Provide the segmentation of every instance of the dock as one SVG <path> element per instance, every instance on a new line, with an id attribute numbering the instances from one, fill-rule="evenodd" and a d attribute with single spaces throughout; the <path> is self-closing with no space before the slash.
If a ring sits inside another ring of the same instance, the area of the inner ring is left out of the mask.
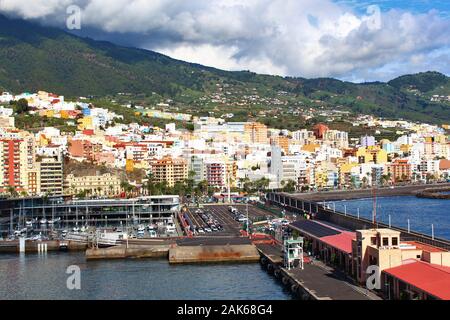
<path id="1" fill-rule="evenodd" d="M 302 300 L 381 300 L 381 298 L 366 290 L 348 281 L 343 274 L 339 272 L 318 263 L 313 264 L 309 263 L 304 263 L 304 269 L 296 268 L 289 270 L 283 267 L 282 249 L 280 245 L 260 244 L 255 245 L 261 256 L 261 263 L 269 273 L 274 275 L 278 279 Z"/>

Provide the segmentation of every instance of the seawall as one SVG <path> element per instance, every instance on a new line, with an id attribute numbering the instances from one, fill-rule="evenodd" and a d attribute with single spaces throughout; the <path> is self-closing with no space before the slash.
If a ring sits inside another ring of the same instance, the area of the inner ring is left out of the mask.
<path id="1" fill-rule="evenodd" d="M 260 254 L 254 245 L 250 244 L 245 244 L 241 245 L 232 245 L 216 246 L 212 245 L 202 246 L 178 246 L 170 248 L 169 255 L 169 263 L 175 264 L 190 263 L 208 263 L 231 262 L 257 262 L 260 258 Z"/>
<path id="2" fill-rule="evenodd" d="M 86 259 L 89 260 L 112 259 L 142 258 L 163 258 L 167 257 L 169 250 L 170 246 L 166 245 L 158 245 L 150 246 L 136 245 L 127 247 L 126 245 L 117 246 L 106 248 L 90 248 L 86 250 Z"/>

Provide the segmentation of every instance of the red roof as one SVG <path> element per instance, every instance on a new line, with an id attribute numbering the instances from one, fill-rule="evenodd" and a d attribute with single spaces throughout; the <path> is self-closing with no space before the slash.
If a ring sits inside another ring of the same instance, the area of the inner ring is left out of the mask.
<path id="1" fill-rule="evenodd" d="M 407 263 L 400 266 L 384 270 L 382 271 L 429 294 L 439 299 L 450 300 L 450 267 L 444 267 L 437 265 L 427 263 L 422 261 L 413 260 L 409 260 L 405 262 Z"/>
<path id="2" fill-rule="evenodd" d="M 415 241 L 405 241 L 401 243 L 405 243 L 409 245 L 414 246 L 418 249 L 424 251 L 432 253 L 439 252 L 446 252 L 446 250 L 436 247 L 419 242 Z M 410 250 L 408 249 L 402 249 L 405 250 Z"/>
<path id="3" fill-rule="evenodd" d="M 352 232 L 342 232 L 342 233 L 335 235 L 327 236 L 320 238 L 320 242 L 321 241 L 337 249 L 346 253 L 351 254 L 352 252 L 352 240 L 356 239 L 356 234 Z"/>
<path id="4" fill-rule="evenodd" d="M 84 131 L 83 129 L 83 134 L 86 135 L 92 135 L 94 134 L 94 130 L 92 129 L 85 129 Z"/>

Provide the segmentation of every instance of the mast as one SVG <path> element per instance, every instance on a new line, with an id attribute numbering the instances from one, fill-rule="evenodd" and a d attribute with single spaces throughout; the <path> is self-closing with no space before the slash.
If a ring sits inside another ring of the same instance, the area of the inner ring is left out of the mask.
<path id="1" fill-rule="evenodd" d="M 372 190 L 373 202 L 372 219 L 372 220 L 374 227 L 376 227 L 377 217 L 377 209 L 376 190 L 375 186 L 373 186 Z"/>

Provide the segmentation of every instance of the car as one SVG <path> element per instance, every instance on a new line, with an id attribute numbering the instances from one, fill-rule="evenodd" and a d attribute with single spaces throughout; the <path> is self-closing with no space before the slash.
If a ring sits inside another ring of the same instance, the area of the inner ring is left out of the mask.
<path id="1" fill-rule="evenodd" d="M 204 228 L 198 228 L 197 231 L 199 234 L 203 234 L 206 232 L 202 229 Z"/>
<path id="2" fill-rule="evenodd" d="M 218 228 L 214 225 L 212 225 L 211 228 L 212 231 L 215 232 L 219 231 Z"/>
<path id="3" fill-rule="evenodd" d="M 244 223 L 242 222 L 247 222 L 248 220 L 248 218 L 244 216 L 240 216 L 238 220 L 239 222 Z"/>
<path id="4" fill-rule="evenodd" d="M 205 232 L 210 233 L 213 231 L 208 227 L 206 227 L 204 228 Z"/>

